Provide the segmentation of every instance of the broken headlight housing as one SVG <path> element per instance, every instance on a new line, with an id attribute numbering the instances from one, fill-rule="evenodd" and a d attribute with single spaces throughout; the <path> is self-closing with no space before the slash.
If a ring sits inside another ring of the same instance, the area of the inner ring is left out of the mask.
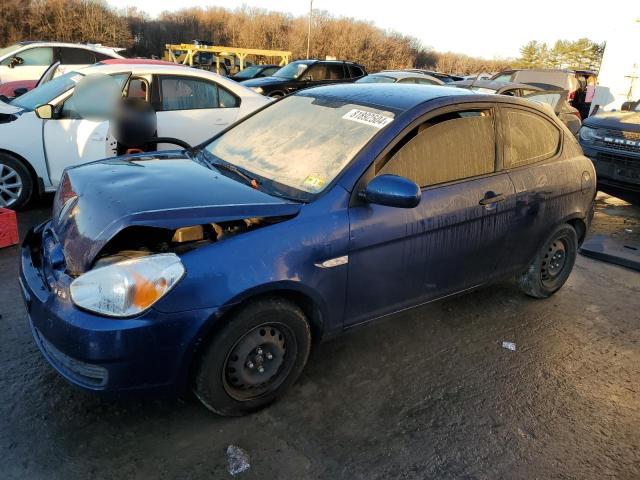
<path id="1" fill-rule="evenodd" d="M 103 315 L 117 317 L 129 317 L 145 311 L 171 290 L 185 274 L 185 269 L 178 256 L 173 253 L 144 256 L 114 263 L 107 266 L 96 268 L 80 276 L 71 283 L 70 292 L 73 302 L 79 307 Z"/>
<path id="2" fill-rule="evenodd" d="M 582 126 L 579 132 L 580 137 L 583 141 L 591 143 L 598 140 L 602 140 L 602 137 L 597 129 L 591 128 L 586 126 Z"/>

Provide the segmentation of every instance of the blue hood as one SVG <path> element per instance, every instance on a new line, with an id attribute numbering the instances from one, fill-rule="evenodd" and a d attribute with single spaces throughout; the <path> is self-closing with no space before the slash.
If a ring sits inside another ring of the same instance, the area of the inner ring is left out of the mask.
<path id="1" fill-rule="evenodd" d="M 287 79 L 272 76 L 268 77 L 257 78 L 251 79 L 240 82 L 241 85 L 248 87 L 258 87 L 270 85 L 274 85 L 291 82 L 296 80 Z"/>
<path id="2" fill-rule="evenodd" d="M 302 205 L 266 194 L 234 180 L 193 160 L 183 152 L 167 152 L 115 158 L 87 164 L 67 170 L 61 182 L 54 206 L 53 230 L 62 246 L 68 272 L 78 274 L 89 269 L 97 255 L 118 232 L 129 226 L 141 226 L 171 229 L 187 226 L 257 217 L 288 216 L 297 214 Z"/>

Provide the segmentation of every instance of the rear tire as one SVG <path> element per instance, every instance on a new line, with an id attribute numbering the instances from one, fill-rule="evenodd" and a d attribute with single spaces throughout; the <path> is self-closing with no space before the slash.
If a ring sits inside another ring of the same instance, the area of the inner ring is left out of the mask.
<path id="1" fill-rule="evenodd" d="M 24 164 L 12 156 L 4 153 L 0 153 L 0 207 L 14 210 L 18 210 L 24 207 L 29 201 L 33 192 L 33 180 L 29 171 Z"/>
<path id="2" fill-rule="evenodd" d="M 311 336 L 309 324 L 302 310 L 291 302 L 277 298 L 269 298 L 252 302 L 231 317 L 221 331 L 214 336 L 201 357 L 196 372 L 194 386 L 195 394 L 207 408 L 217 414 L 225 416 L 239 416 L 261 409 L 272 402 L 289 388 L 298 378 L 307 362 L 311 345 Z"/>
<path id="3" fill-rule="evenodd" d="M 272 98 L 278 99 L 284 97 L 284 93 L 280 92 L 273 92 L 268 95 L 268 96 Z"/>
<path id="4" fill-rule="evenodd" d="M 561 288 L 569 277 L 575 263 L 578 241 L 575 229 L 566 223 L 555 229 L 543 246 L 536 254 L 526 271 L 522 273 L 518 280 L 519 287 L 526 294 L 535 298 L 548 298 Z"/>

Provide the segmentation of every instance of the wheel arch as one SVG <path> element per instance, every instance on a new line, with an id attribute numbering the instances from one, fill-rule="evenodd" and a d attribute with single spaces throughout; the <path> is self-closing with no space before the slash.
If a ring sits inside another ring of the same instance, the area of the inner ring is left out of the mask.
<path id="1" fill-rule="evenodd" d="M 189 384 L 196 369 L 198 362 L 210 341 L 224 326 L 228 320 L 237 312 L 251 303 L 262 299 L 273 298 L 286 299 L 301 309 L 309 321 L 312 339 L 312 346 L 318 346 L 325 334 L 326 308 L 322 305 L 322 301 L 314 294 L 296 282 L 279 282 L 247 290 L 229 302 L 223 312 L 204 327 L 199 337 L 199 341 L 194 345 L 187 369 Z"/>

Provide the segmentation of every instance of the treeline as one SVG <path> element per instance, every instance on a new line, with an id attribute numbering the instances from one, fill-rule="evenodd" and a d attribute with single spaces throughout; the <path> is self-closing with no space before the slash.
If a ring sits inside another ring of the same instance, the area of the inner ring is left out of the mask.
<path id="1" fill-rule="evenodd" d="M 293 17 L 289 14 L 245 7 L 233 10 L 218 7 L 192 8 L 164 12 L 155 20 L 135 8 L 119 12 L 100 0 L 0 0 L 0 45 L 4 46 L 20 40 L 50 40 L 99 43 L 127 48 L 130 55 L 143 57 L 162 56 L 165 44 L 189 42 L 195 39 L 211 41 L 219 45 L 292 51 L 294 59 L 305 58 L 307 45 L 307 17 Z M 417 38 L 381 29 L 369 22 L 334 16 L 325 11 L 314 11 L 312 23 L 311 58 L 324 58 L 328 56 L 356 61 L 363 64 L 370 71 L 411 67 L 436 69 L 452 73 L 464 74 L 499 71 L 513 65 L 515 60 L 485 60 L 451 52 L 439 53 L 423 45 Z M 533 61 L 528 55 L 526 62 Z"/>
<path id="2" fill-rule="evenodd" d="M 583 38 L 575 41 L 559 40 L 550 48 L 547 44 L 534 41 L 529 42 L 520 49 L 521 57 L 516 64 L 519 66 L 525 68 L 541 67 L 546 68 L 567 68 L 597 70 L 599 69 L 605 45 L 594 42 L 586 38 Z"/>

